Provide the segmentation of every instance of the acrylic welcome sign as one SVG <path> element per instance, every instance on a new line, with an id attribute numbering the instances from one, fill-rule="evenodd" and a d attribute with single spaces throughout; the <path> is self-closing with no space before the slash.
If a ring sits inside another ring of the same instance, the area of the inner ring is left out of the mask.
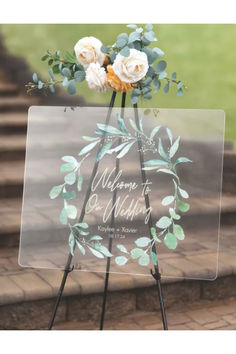
<path id="1" fill-rule="evenodd" d="M 72 257 L 72 264 L 77 270 L 106 272 L 106 261 L 110 257 L 110 272 L 149 275 L 152 267 L 158 263 L 162 276 L 201 279 L 214 279 L 217 274 L 217 258 L 219 243 L 219 222 L 224 132 L 224 112 L 215 110 L 136 109 L 126 108 L 122 113 L 120 108 L 113 108 L 108 123 L 108 108 L 100 107 L 77 107 L 73 108 L 55 107 L 31 107 L 29 114 L 24 192 L 19 262 L 22 266 L 31 267 L 64 269 L 70 253 Z M 112 238 L 112 250 L 108 245 Z"/>

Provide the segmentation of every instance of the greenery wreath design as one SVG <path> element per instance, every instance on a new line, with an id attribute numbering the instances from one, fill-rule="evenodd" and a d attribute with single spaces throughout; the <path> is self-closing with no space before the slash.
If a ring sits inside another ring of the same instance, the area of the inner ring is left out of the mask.
<path id="1" fill-rule="evenodd" d="M 183 228 L 179 223 L 181 216 L 178 212 L 188 212 L 190 205 L 184 200 L 189 198 L 189 194 L 181 187 L 177 169 L 180 164 L 187 163 L 192 161 L 186 157 L 181 157 L 175 158 L 180 142 L 180 136 L 173 140 L 173 136 L 171 131 L 168 127 L 164 127 L 160 125 L 155 126 L 148 134 L 144 131 L 143 124 L 143 119 L 139 117 L 139 128 L 133 119 L 129 119 L 130 130 L 119 113 L 116 116 L 117 127 L 100 123 L 97 123 L 97 128 L 93 137 L 83 136 L 84 141 L 88 143 L 78 152 L 79 160 L 73 156 L 62 156 L 63 163 L 60 168 L 60 172 L 65 174 L 63 183 L 55 186 L 51 189 L 49 195 L 52 200 L 60 196 L 63 201 L 63 206 L 59 217 L 61 224 L 69 226 L 69 236 L 68 241 L 70 252 L 73 256 L 76 246 L 82 255 L 86 254 L 87 249 L 96 257 L 101 259 L 105 257 L 114 257 L 111 253 L 102 243 L 103 238 L 99 235 L 90 235 L 88 223 L 82 222 L 71 222 L 77 218 L 77 207 L 70 202 L 76 197 L 76 193 L 82 192 L 83 178 L 81 172 L 82 166 L 87 157 L 91 154 L 92 150 L 102 142 L 103 142 L 96 156 L 96 161 L 100 161 L 107 154 L 112 155 L 114 153 L 117 159 L 123 158 L 137 142 L 141 139 L 144 151 L 153 151 L 159 158 L 150 160 L 144 162 L 142 169 L 147 171 L 154 170 L 158 173 L 164 173 L 172 176 L 173 188 L 173 194 L 166 196 L 162 199 L 162 205 L 168 207 L 168 211 L 166 216 L 162 216 L 151 229 L 152 238 L 144 236 L 140 237 L 135 240 L 135 247 L 129 251 L 124 245 L 118 244 L 116 247 L 122 254 L 115 257 L 115 263 L 120 266 L 125 265 L 129 259 L 137 259 L 140 266 L 147 266 L 152 261 L 154 265 L 157 265 L 157 256 L 152 250 L 153 246 L 163 242 L 167 248 L 172 250 L 176 249 L 178 242 L 184 240 L 185 236 Z M 169 143 L 169 147 L 165 150 L 163 146 L 162 138 L 157 136 L 161 130 L 165 129 Z M 71 186 L 76 186 L 76 190 L 69 190 Z M 154 110 L 154 114 L 157 115 L 157 110 Z M 115 147 L 116 141 L 120 143 Z"/>

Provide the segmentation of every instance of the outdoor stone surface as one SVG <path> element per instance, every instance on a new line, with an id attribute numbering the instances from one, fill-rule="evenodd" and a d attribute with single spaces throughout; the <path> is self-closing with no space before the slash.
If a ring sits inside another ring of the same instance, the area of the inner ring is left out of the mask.
<path id="1" fill-rule="evenodd" d="M 184 306 L 170 308 L 166 311 L 168 326 L 169 330 L 236 330 L 236 323 L 232 324 L 236 317 L 235 311 L 236 301 L 236 297 L 227 301 L 208 301 L 204 300 Z M 114 319 L 105 318 L 104 330 L 163 330 L 160 311 L 152 312 L 137 310 L 126 316 L 117 317 Z M 99 330 L 99 321 L 93 321 L 69 321 L 55 325 L 54 330 Z M 223 307 L 229 315 L 225 316 L 221 314 Z M 218 315 L 214 315 L 218 308 L 220 309 Z"/>
<path id="2" fill-rule="evenodd" d="M 101 293 L 96 295 L 87 295 L 86 297 L 82 297 L 78 296 L 70 298 L 68 301 L 68 319 L 74 321 L 82 320 L 87 321 L 99 321 L 101 314 L 102 306 L 102 302 L 103 298 Z M 106 318 L 117 317 L 123 316 L 128 314 L 136 309 L 136 298 L 134 293 L 130 292 L 119 292 L 113 293 L 108 293 L 107 298 L 106 314 Z"/>
<path id="3" fill-rule="evenodd" d="M 10 304 L 6 306 L 0 306 L 0 329 L 14 330 L 23 330 L 44 329 L 48 328 L 49 321 L 55 301 L 53 299 L 49 300 L 31 301 L 16 304 L 13 306 Z M 56 316 L 55 323 L 65 322 L 66 318 L 66 301 L 62 300 Z"/>

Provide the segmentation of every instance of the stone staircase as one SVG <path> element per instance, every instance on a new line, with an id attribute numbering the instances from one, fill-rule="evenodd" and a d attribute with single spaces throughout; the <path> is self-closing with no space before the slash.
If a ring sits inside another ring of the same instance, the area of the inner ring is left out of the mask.
<path id="1" fill-rule="evenodd" d="M 22 268 L 18 266 L 18 249 L 21 213 L 27 121 L 27 111 L 29 106 L 38 103 L 37 98 L 30 98 L 21 94 L 16 85 L 0 83 L 0 329 L 29 329 L 46 328 L 61 278 L 62 273 L 58 270 L 40 270 L 28 268 Z M 190 303 L 201 299 L 224 298 L 236 295 L 235 277 L 236 271 L 236 221 L 236 204 L 235 200 L 236 188 L 236 153 L 228 144 L 224 157 L 224 176 L 223 181 L 222 220 L 223 251 L 220 256 L 219 273 L 219 278 L 214 282 L 190 280 L 186 281 L 168 278 L 163 278 L 164 295 L 167 308 L 177 304 Z M 56 321 L 76 320 L 99 319 L 104 281 L 104 273 L 91 273 L 74 271 L 69 276 L 65 291 L 65 296 L 62 301 Z M 156 291 L 152 277 L 146 277 L 123 274 L 111 274 L 109 288 L 112 293 L 108 295 L 107 318 L 112 318 L 126 314 L 136 310 L 153 311 L 158 309 L 158 303 L 156 297 Z M 207 203 L 206 212 L 212 212 L 214 205 Z M 196 267 L 204 263 L 200 257 L 195 259 Z M 178 271 L 183 273 L 180 262 Z"/>

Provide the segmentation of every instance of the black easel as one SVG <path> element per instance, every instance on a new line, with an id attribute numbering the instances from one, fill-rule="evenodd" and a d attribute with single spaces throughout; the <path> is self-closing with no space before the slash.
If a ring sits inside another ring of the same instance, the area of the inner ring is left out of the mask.
<path id="1" fill-rule="evenodd" d="M 154 273 L 151 269 L 151 274 L 156 281 L 157 287 L 157 291 L 161 309 L 163 328 L 164 330 L 168 330 L 167 320 L 166 317 L 161 284 L 161 275 L 159 271 L 158 263 L 154 268 Z M 100 321 L 100 330 L 103 330 L 104 321 L 105 315 L 106 303 L 108 287 L 109 276 L 110 266 L 110 258 L 108 258 L 107 261 L 105 283 L 103 295 L 103 300 L 102 311 Z M 142 169 L 143 163 L 144 161 L 142 149 L 142 143 L 141 139 L 138 139 L 138 147 L 140 164 L 141 176 L 143 186 L 146 182 L 146 171 Z M 140 127 L 137 104 L 134 104 L 135 120 L 137 126 L 140 131 Z M 151 239 L 153 238 L 150 230 L 153 226 L 152 217 L 151 213 L 148 220 L 149 235 Z M 148 194 L 144 194 L 145 196 L 145 204 L 147 212 L 150 208 L 150 202 Z M 117 175 L 119 171 L 119 159 L 116 159 L 116 171 L 115 175 Z M 112 235 L 110 235 L 109 244 L 109 251 L 112 252 Z M 152 247 L 152 252 L 156 254 L 156 248 L 154 243 Z M 122 101 L 122 112 L 124 111 L 125 97 Z M 113 194 L 113 206 L 116 201 L 116 195 Z M 113 228 L 114 224 L 114 218 L 113 214 L 111 227 Z"/>
<path id="2" fill-rule="evenodd" d="M 59 290 L 50 321 L 48 329 L 51 330 L 54 323 L 55 318 L 59 304 L 61 299 L 68 275 L 75 268 L 70 266 L 72 261 L 73 256 L 69 253 L 61 284 Z M 151 269 L 151 274 L 154 278 L 156 280 L 158 297 L 159 299 L 162 317 L 163 326 L 164 330 L 168 329 L 162 293 L 161 282 L 161 273 L 160 275 L 158 264 L 154 268 L 154 273 Z M 109 278 L 110 268 L 110 257 L 107 258 L 106 273 L 104 288 L 102 310 L 100 322 L 100 330 L 102 330 L 104 322 Z M 81 212 L 79 222 L 82 222 L 85 214 L 85 208 L 91 193 L 91 187 L 93 180 L 98 168 L 99 162 L 100 161 L 96 161 L 93 168 L 85 198 Z M 141 139 L 138 139 L 138 144 L 139 156 L 141 171 L 142 183 L 145 184 L 146 180 L 146 172 L 142 168 L 144 160 L 142 150 L 142 144 Z M 105 124 L 108 124 L 110 120 L 112 109 L 113 108 L 116 95 L 116 91 L 113 91 L 112 97 L 110 102 Z M 138 114 L 137 103 L 132 107 L 134 107 L 135 115 L 135 119 L 137 127 L 140 127 Z M 123 93 L 122 95 L 121 114 L 123 118 L 123 114 L 125 105 L 126 93 Z M 149 210 L 150 206 L 149 196 L 145 193 L 145 202 L 147 211 Z M 151 214 L 148 223 L 150 238 L 152 238 L 150 230 L 153 225 Z M 111 216 L 111 228 L 113 228 L 115 220 L 114 209 Z M 112 247 L 112 233 L 109 236 L 109 244 L 108 248 L 111 253 Z M 117 175 L 119 172 L 119 159 L 116 159 L 116 169 L 115 174 Z M 98 152 L 104 144 L 105 136 L 103 136 L 99 145 Z M 113 199 L 112 203 L 115 205 L 117 193 L 116 195 L 116 188 L 113 193 Z M 152 246 L 152 250 L 156 255 L 156 249 L 155 244 Z M 117 143 L 120 144 L 120 139 Z"/>

